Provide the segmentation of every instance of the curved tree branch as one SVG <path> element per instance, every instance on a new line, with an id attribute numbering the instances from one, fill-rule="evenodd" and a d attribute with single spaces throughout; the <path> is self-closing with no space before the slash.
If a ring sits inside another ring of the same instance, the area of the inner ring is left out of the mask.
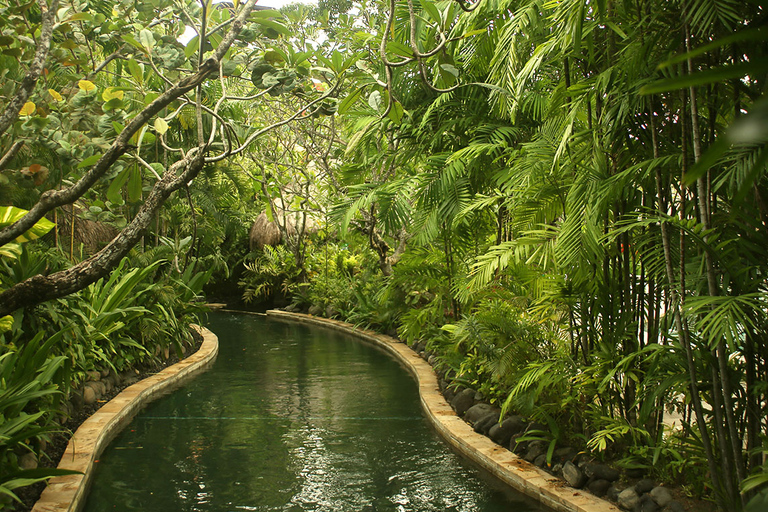
<path id="1" fill-rule="evenodd" d="M 194 148 L 186 157 L 174 163 L 160 180 L 156 182 L 147 198 L 130 224 L 100 251 L 91 257 L 67 269 L 47 276 L 37 275 L 13 286 L 0 294 L 0 317 L 7 315 L 19 308 L 37 304 L 46 300 L 62 297 L 80 290 L 95 282 L 109 273 L 140 239 L 144 235 L 144 231 L 154 219 L 158 211 L 171 194 L 196 177 L 205 164 L 203 153 Z"/>
<path id="2" fill-rule="evenodd" d="M 0 246 L 7 244 L 29 229 L 47 213 L 56 207 L 74 202 L 95 184 L 128 149 L 130 138 L 137 132 L 153 117 L 173 101 L 202 84 L 211 74 L 219 69 L 219 63 L 234 41 L 255 6 L 257 0 L 248 0 L 217 48 L 212 57 L 203 62 L 195 73 L 184 78 L 148 105 L 132 119 L 98 161 L 73 186 L 60 190 L 49 190 L 42 194 L 39 200 L 22 219 L 0 231 Z"/>

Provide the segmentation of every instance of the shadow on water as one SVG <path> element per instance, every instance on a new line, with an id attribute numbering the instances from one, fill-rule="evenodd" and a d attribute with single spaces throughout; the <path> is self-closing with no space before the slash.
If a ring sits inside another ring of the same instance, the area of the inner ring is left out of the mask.
<path id="1" fill-rule="evenodd" d="M 545 510 L 531 501 L 507 490 L 461 460 L 442 443 L 421 413 L 416 383 L 396 361 L 384 353 L 347 336 L 322 329 L 271 321 L 261 317 L 219 313 L 211 315 L 210 329 L 219 336 L 220 354 L 213 368 L 184 387 L 147 406 L 112 443 L 100 459 L 85 511 L 90 512 L 121 511 L 163 512 L 190 511 L 510 511 L 521 512 Z"/>

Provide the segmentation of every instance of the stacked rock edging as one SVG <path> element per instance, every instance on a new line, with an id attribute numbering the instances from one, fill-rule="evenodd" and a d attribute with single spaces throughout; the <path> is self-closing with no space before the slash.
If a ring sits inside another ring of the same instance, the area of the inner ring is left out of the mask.
<path id="1" fill-rule="evenodd" d="M 31 512 L 77 512 L 82 508 L 92 476 L 93 463 L 112 439 L 135 415 L 144 405 L 212 365 L 218 353 L 218 338 L 208 329 L 193 325 L 192 328 L 203 336 L 203 343 L 197 351 L 185 359 L 151 376 L 129 386 L 89 417 L 77 430 L 71 438 L 57 469 L 75 470 L 83 473 L 52 478 L 33 508 Z M 103 387 L 93 383 L 100 382 L 103 375 L 99 374 L 99 380 L 87 380 L 81 389 L 83 396 L 89 387 L 95 393 Z M 127 372 L 126 380 L 137 379 L 136 375 Z M 71 407 L 77 407 L 77 399 L 70 399 Z M 97 371 L 88 378 L 95 379 Z"/>
<path id="2" fill-rule="evenodd" d="M 355 336 L 363 341 L 367 341 L 393 355 L 416 379 L 425 416 L 445 441 L 457 451 L 512 488 L 538 501 L 553 511 L 562 512 L 616 512 L 620 510 L 616 505 L 587 493 L 570 489 L 560 480 L 527 462 L 508 450 L 502 448 L 486 437 L 479 435 L 454 412 L 439 389 L 443 386 L 432 366 L 427 363 L 432 355 L 422 349 L 419 355 L 401 341 L 339 321 L 297 313 L 275 310 L 269 310 L 267 316 L 274 319 L 319 325 Z M 483 398 L 476 393 L 472 393 L 473 404 L 465 410 L 465 414 Z M 478 409 L 471 414 L 481 414 Z"/>
<path id="3" fill-rule="evenodd" d="M 547 483 L 559 482 L 560 487 L 566 485 L 573 488 L 571 494 L 574 499 L 584 497 L 583 491 L 606 504 L 611 503 L 617 505 L 612 510 L 620 509 L 632 512 L 685 512 L 686 508 L 680 502 L 675 501 L 669 489 L 648 479 L 642 479 L 633 485 L 628 482 L 643 475 L 635 470 L 620 471 L 607 464 L 594 461 L 588 455 L 568 446 L 555 447 L 550 465 L 547 461 L 548 443 L 536 440 L 517 442 L 525 434 L 534 430 L 546 431 L 547 427 L 514 414 L 501 418 L 501 410 L 485 401 L 482 394 L 473 389 L 453 384 L 454 374 L 438 369 L 436 356 L 426 349 L 425 344 L 417 343 L 410 348 L 418 357 L 428 363 L 436 375 L 440 393 L 459 417 L 468 423 L 476 433 L 484 435 L 517 458 L 509 465 L 517 466 L 521 472 L 525 471 L 523 460 L 536 467 L 550 477 Z M 391 350 L 391 343 L 405 344 L 388 336 L 355 327 L 340 321 L 298 313 L 273 310 L 267 312 L 267 316 L 301 321 L 321 325 L 352 334 L 389 349 L 397 356 L 397 350 Z M 597 502 L 582 509 L 580 504 L 566 503 L 561 500 L 539 500 L 556 510 L 581 510 L 592 512 L 605 509 Z M 451 434 L 434 425 L 450 444 L 506 482 L 510 482 L 491 467 L 476 459 L 477 454 L 468 452 L 451 439 Z M 535 497 L 530 488 L 538 485 L 539 477 L 534 477 L 521 487 L 511 484 L 520 491 Z"/>
<path id="4" fill-rule="evenodd" d="M 592 460 L 588 455 L 568 446 L 555 447 L 550 463 L 547 456 L 550 444 L 542 440 L 519 440 L 531 431 L 546 431 L 547 427 L 512 413 L 502 418 L 500 409 L 485 401 L 482 394 L 473 389 L 453 384 L 450 372 L 436 371 L 440 379 L 440 388 L 456 414 L 463 418 L 476 432 L 486 436 L 499 445 L 516 454 L 524 460 L 561 479 L 574 489 L 585 490 L 600 498 L 604 498 L 616 503 L 621 509 L 633 512 L 684 512 L 686 508 L 679 502 L 675 501 L 669 489 L 649 479 L 642 479 L 630 486 L 626 481 L 636 476 L 636 471 L 621 472 L 612 466 Z M 414 345 L 413 349 L 422 359 L 429 360 L 435 357 L 424 350 L 423 345 Z"/>

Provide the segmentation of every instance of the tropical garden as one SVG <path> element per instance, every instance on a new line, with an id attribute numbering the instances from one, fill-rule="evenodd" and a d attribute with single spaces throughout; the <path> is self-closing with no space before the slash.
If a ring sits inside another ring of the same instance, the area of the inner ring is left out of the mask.
<path id="1" fill-rule="evenodd" d="M 502 407 L 547 424 L 546 441 L 575 443 L 594 456 L 648 472 L 726 510 L 764 510 L 768 497 L 768 188 L 767 12 L 759 0 L 339 0 L 265 10 L 254 0 L 219 3 L 188 1 L 4 0 L 0 5 L 0 487 L 0 508 L 14 508 L 17 491 L 56 472 L 22 463 L 29 452 L 44 460 L 44 446 L 62 430 L 64 405 L 93 371 L 133 369 L 190 347 L 189 323 L 204 323 L 206 300 L 228 300 L 243 307 L 284 306 L 380 330 L 434 353 L 440 367 Z"/>

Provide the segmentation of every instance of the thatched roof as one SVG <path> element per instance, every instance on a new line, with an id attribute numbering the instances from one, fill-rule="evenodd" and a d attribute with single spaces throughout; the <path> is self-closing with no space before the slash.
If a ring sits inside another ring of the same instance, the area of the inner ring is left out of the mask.
<path id="1" fill-rule="evenodd" d="M 254 222 L 251 228 L 249 238 L 251 251 L 258 250 L 262 250 L 265 245 L 276 246 L 282 242 L 282 235 L 279 228 L 275 222 L 270 220 L 265 213 L 261 213 Z"/>
<path id="2" fill-rule="evenodd" d="M 79 248 L 83 243 L 84 252 L 90 255 L 94 254 L 100 250 L 118 234 L 118 230 L 113 226 L 100 222 L 85 219 L 80 216 L 82 208 L 75 205 L 74 234 L 74 248 Z M 72 242 L 71 236 L 72 230 L 72 220 L 73 205 L 64 205 L 58 210 L 57 215 L 58 242 L 60 246 L 69 247 Z"/>
<path id="3" fill-rule="evenodd" d="M 284 242 L 282 234 L 278 225 L 274 221 L 270 221 L 265 211 L 257 217 L 252 226 L 249 234 L 250 246 L 251 251 L 258 250 L 262 250 L 265 245 L 276 246 Z M 273 204 L 274 210 L 278 212 L 278 215 L 284 215 L 286 225 L 286 229 L 288 236 L 295 236 L 297 232 L 295 213 L 288 213 L 275 201 Z M 321 229 L 319 224 L 311 213 L 305 219 L 304 235 L 312 235 L 317 233 Z"/>

